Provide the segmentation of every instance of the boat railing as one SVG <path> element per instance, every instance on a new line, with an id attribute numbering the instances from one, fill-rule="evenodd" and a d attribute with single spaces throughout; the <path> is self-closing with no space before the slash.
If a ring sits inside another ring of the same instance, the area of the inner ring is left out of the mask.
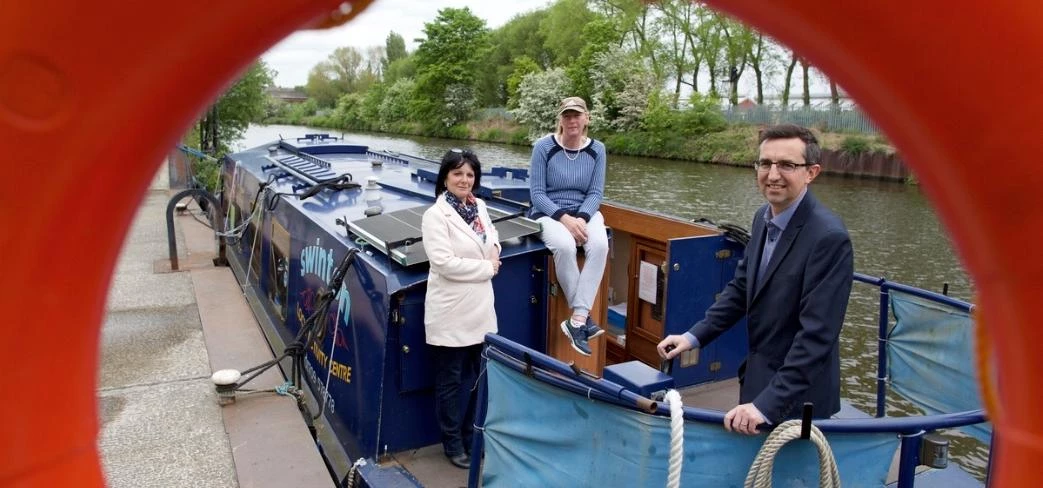
<path id="1" fill-rule="evenodd" d="M 882 434 L 892 434 L 897 438 L 898 460 L 897 486 L 901 488 L 913 486 L 925 436 L 939 430 L 965 427 L 985 423 L 987 419 L 983 408 L 974 408 L 957 411 L 897 417 L 886 417 L 886 404 L 889 382 L 887 357 L 888 337 L 891 332 L 892 295 L 907 295 L 939 305 L 941 310 L 951 310 L 968 314 L 973 310 L 973 305 L 944 295 L 862 274 L 857 274 L 854 281 L 878 287 L 880 293 L 879 350 L 876 417 L 862 418 L 839 418 L 815 420 L 813 424 L 829 437 L 836 435 L 843 437 L 868 438 Z M 485 353 L 486 362 L 493 361 L 554 387 L 589 398 L 656 415 L 669 417 L 669 406 L 651 400 L 610 381 L 599 378 L 546 355 L 495 335 L 489 335 L 486 339 L 488 346 Z M 724 417 L 724 412 L 691 407 L 684 407 L 684 418 L 690 422 L 715 425 L 718 431 Z M 483 389 L 479 409 L 486 408 L 486 393 Z M 486 417 L 483 410 L 480 419 Z"/>

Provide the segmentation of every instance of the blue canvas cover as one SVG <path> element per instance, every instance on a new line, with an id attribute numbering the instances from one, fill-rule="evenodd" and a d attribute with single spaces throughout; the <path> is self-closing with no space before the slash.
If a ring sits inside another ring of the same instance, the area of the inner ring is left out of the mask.
<path id="1" fill-rule="evenodd" d="M 889 332 L 887 347 L 890 388 L 920 408 L 928 415 L 963 412 L 982 408 L 978 385 L 978 373 L 973 353 L 973 323 L 968 312 L 912 295 L 890 290 L 890 303 L 896 320 Z M 990 442 L 992 429 L 990 422 L 960 428 L 964 432 L 985 443 Z"/>
<path id="2" fill-rule="evenodd" d="M 665 486 L 668 473 L 670 442 L 669 419 L 591 399 L 527 376 L 490 358 L 487 369 L 488 389 L 488 411 L 484 430 L 486 455 L 482 481 L 484 487 L 625 487 Z M 684 455 L 681 486 L 742 487 L 749 468 L 766 435 L 750 437 L 726 432 L 720 424 L 685 420 Z M 894 433 L 852 435 L 848 434 L 826 435 L 838 461 L 844 487 L 883 486 L 899 440 Z M 818 452 L 811 441 L 791 441 L 780 452 L 775 464 L 774 487 L 818 487 Z"/>

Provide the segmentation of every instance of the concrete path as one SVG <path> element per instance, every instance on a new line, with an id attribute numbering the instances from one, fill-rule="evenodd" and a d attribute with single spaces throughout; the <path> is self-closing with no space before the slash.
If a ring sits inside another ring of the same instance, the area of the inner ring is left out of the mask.
<path id="1" fill-rule="evenodd" d="M 99 450 L 109 487 L 327 487 L 335 485 L 293 400 L 265 392 L 239 398 L 234 405 L 219 407 L 216 392 L 209 378 L 213 371 L 230 367 L 241 371 L 273 357 L 230 269 L 211 265 L 215 249 L 213 233 L 187 213 L 175 219 L 182 272 L 169 272 L 165 211 L 171 194 L 164 163 L 143 200 L 122 251 L 113 280 L 103 329 L 98 387 L 100 417 Z M 284 382 L 280 372 L 274 368 L 251 383 L 252 388 L 272 388 Z"/>

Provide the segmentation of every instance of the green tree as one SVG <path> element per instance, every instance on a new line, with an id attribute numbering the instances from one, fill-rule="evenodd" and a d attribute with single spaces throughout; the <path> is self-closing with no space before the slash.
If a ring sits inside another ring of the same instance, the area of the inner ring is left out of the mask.
<path id="1" fill-rule="evenodd" d="M 595 14 L 588 8 L 586 0 L 558 0 L 548 8 L 546 17 L 540 22 L 540 31 L 545 39 L 544 45 L 552 58 L 552 66 L 567 66 L 577 59 L 580 55 L 588 41 L 585 36 L 584 29 L 587 23 L 595 19 Z"/>
<path id="2" fill-rule="evenodd" d="M 415 61 L 415 56 L 411 55 L 407 55 L 406 57 L 397 59 L 390 63 L 384 73 L 383 81 L 390 84 L 404 78 L 411 78 L 415 77 L 417 71 Z"/>
<path id="3" fill-rule="evenodd" d="M 695 30 L 699 22 L 697 15 L 699 7 L 688 0 L 658 0 L 652 5 L 660 11 L 657 21 L 660 30 L 663 34 L 664 40 L 661 44 L 661 59 L 666 70 L 665 74 L 674 80 L 673 96 L 669 106 L 673 108 L 679 107 L 682 85 L 691 86 L 693 91 L 697 91 L 696 80 L 697 74 L 702 62 L 701 53 L 696 47 Z M 686 76 L 692 73 L 692 82 L 686 82 Z"/>
<path id="4" fill-rule="evenodd" d="M 513 70 L 506 80 L 507 104 L 508 108 L 517 108 L 517 103 L 516 96 L 520 85 L 524 77 L 532 73 L 536 73 L 541 71 L 540 66 L 532 58 L 523 55 L 515 58 L 511 64 Z"/>
<path id="5" fill-rule="evenodd" d="M 752 50 L 752 46 L 756 43 L 755 34 L 750 28 L 739 22 L 723 15 L 716 14 L 720 34 L 723 41 L 724 54 L 726 73 L 726 80 L 730 83 L 729 99 L 732 106 L 736 106 L 738 102 L 738 82 L 748 63 Z"/>
<path id="6" fill-rule="evenodd" d="M 398 60 L 403 59 L 408 55 L 403 37 L 399 34 L 393 31 L 391 31 L 385 41 L 385 57 L 383 65 L 383 70 L 386 74 L 390 65 Z"/>
<path id="7" fill-rule="evenodd" d="M 573 95 L 590 100 L 593 92 L 592 78 L 597 68 L 595 62 L 598 57 L 620 45 L 622 41 L 622 30 L 615 20 L 598 14 L 594 19 L 587 23 L 583 30 L 584 37 L 587 41 L 576 61 L 567 67 L 567 73 L 572 82 L 572 86 L 574 91 Z"/>
<path id="8" fill-rule="evenodd" d="M 484 20 L 477 17 L 466 7 L 461 9 L 447 8 L 440 10 L 435 20 L 425 24 L 424 31 L 426 39 L 421 42 L 415 54 L 417 70 L 415 93 L 415 113 L 422 122 L 432 128 L 448 128 L 470 115 L 461 109 L 474 103 L 463 103 L 459 96 L 475 96 L 476 81 L 475 76 L 481 69 L 481 63 L 489 46 L 488 31 Z M 448 104 L 453 105 L 452 117 L 446 118 L 445 114 Z"/>
<path id="9" fill-rule="evenodd" d="M 415 87 L 415 81 L 411 78 L 401 78 L 396 81 L 387 88 L 378 110 L 379 114 L 379 130 L 391 130 L 396 123 L 400 123 L 409 119 L 409 103 L 412 98 Z"/>
<path id="10" fill-rule="evenodd" d="M 197 127 L 201 150 L 209 154 L 217 154 L 227 152 L 231 143 L 241 138 L 250 122 L 259 120 L 264 116 L 268 97 L 265 90 L 272 86 L 275 74 L 263 60 L 258 60 L 247 69 L 243 74 L 204 114 L 199 121 Z"/>
<path id="11" fill-rule="evenodd" d="M 321 107 L 333 107 L 341 95 L 352 92 L 361 91 L 375 80 L 372 67 L 373 63 L 364 63 L 364 57 L 356 48 L 349 46 L 336 48 L 327 59 L 319 63 L 310 71 L 305 90 L 306 94 L 317 101 Z"/>
<path id="12" fill-rule="evenodd" d="M 508 104 L 517 87 L 520 77 L 516 76 L 519 59 L 526 59 L 536 65 L 536 69 L 527 71 L 522 75 L 551 67 L 551 55 L 544 46 L 545 40 L 544 34 L 540 29 L 540 24 L 547 15 L 547 10 L 537 10 L 516 16 L 499 28 L 491 32 L 490 37 L 492 43 L 488 54 L 482 64 L 487 68 L 478 73 L 479 83 L 480 103 L 484 106 L 501 106 Z M 509 86 L 514 78 L 514 87 Z"/>

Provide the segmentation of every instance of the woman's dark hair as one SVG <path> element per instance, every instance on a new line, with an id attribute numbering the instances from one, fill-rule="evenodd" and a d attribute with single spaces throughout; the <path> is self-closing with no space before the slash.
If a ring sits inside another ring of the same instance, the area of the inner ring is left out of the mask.
<path id="1" fill-rule="evenodd" d="M 805 162 L 809 164 L 821 164 L 821 149 L 817 140 L 813 133 L 808 129 L 801 126 L 790 124 L 782 124 L 763 129 L 760 134 L 758 144 L 760 144 L 767 140 L 799 138 L 805 143 L 804 156 Z"/>
<path id="2" fill-rule="evenodd" d="M 436 179 L 435 192 L 436 198 L 446 191 L 446 180 L 450 171 L 454 170 L 461 167 L 465 164 L 469 164 L 475 175 L 473 186 L 474 192 L 480 185 L 481 169 L 480 162 L 476 154 L 469 150 L 463 150 L 454 148 L 446 152 L 441 161 L 439 172 Z"/>

